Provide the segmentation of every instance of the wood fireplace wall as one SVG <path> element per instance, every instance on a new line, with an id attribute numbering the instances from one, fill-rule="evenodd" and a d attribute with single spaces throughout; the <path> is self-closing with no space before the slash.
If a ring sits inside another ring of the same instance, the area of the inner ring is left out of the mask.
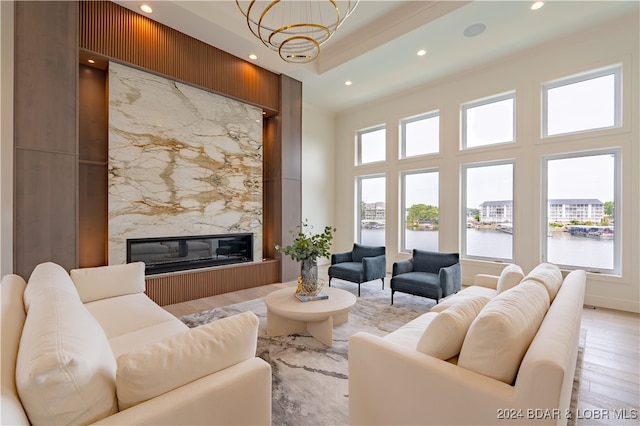
<path id="1" fill-rule="evenodd" d="M 53 261 L 68 269 L 84 266 L 98 266 L 106 263 L 106 159 L 99 144 L 106 143 L 106 120 L 98 105 L 95 119 L 88 119 L 81 105 L 89 96 L 95 106 L 95 98 L 103 89 L 96 85 L 86 92 L 81 75 L 87 69 L 77 65 L 89 55 L 97 59 L 97 65 L 105 67 L 108 61 L 122 62 L 261 107 L 265 111 L 264 130 L 264 178 L 263 257 L 277 260 L 279 281 L 295 279 L 297 267 L 290 259 L 281 257 L 273 248 L 274 243 L 288 243 L 290 229 L 294 229 L 301 221 L 301 144 L 302 84 L 289 77 L 272 73 L 108 1 L 54 2 L 24 1 L 15 4 L 15 104 L 14 151 L 16 162 L 14 182 L 15 192 L 14 272 L 27 278 L 38 262 Z M 85 74 L 104 79 L 104 70 Z M 269 261 L 266 270 L 273 267 L 273 261 Z M 34 58 L 41 58 L 35 66 Z M 273 275 L 265 271 L 265 278 Z"/>

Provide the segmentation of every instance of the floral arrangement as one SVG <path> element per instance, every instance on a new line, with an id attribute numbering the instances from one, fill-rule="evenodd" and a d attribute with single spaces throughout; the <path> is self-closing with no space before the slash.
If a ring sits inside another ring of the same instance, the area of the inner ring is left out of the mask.
<path id="1" fill-rule="evenodd" d="M 276 251 L 290 256 L 292 260 L 298 261 L 309 260 L 315 260 L 319 257 L 329 257 L 331 243 L 333 239 L 333 233 L 337 230 L 330 226 L 325 226 L 323 233 L 312 234 L 313 225 L 309 225 L 307 218 L 300 225 L 292 244 L 285 247 L 275 244 Z M 296 231 L 289 231 L 293 233 Z"/>

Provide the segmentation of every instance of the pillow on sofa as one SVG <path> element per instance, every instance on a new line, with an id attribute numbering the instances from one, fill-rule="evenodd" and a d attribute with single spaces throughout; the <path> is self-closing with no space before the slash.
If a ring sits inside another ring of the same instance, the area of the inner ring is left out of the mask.
<path id="1" fill-rule="evenodd" d="M 524 278 L 524 274 L 520 266 L 513 264 L 508 264 L 502 271 L 498 279 L 496 290 L 501 293 L 515 286 L 521 282 Z"/>
<path id="2" fill-rule="evenodd" d="M 70 275 L 83 303 L 129 294 L 142 293 L 145 291 L 145 266 L 144 262 L 134 262 L 132 263 L 88 268 L 74 269 L 70 271 Z"/>
<path id="3" fill-rule="evenodd" d="M 104 332 L 75 294 L 51 288 L 39 290 L 37 296 L 30 299 L 31 307 L 27 315 L 20 342 L 16 365 L 16 387 L 31 424 L 89 424 L 117 412 L 115 385 L 116 363 Z M 28 286 L 36 284 L 31 278 Z"/>
<path id="4" fill-rule="evenodd" d="M 562 273 L 557 265 L 549 263 L 541 263 L 532 270 L 524 279 L 533 280 L 542 284 L 548 292 L 551 304 L 556 296 L 563 281 Z"/>
<path id="5" fill-rule="evenodd" d="M 426 328 L 417 344 L 416 349 L 419 351 L 442 360 L 446 360 L 459 354 L 468 329 L 483 307 L 489 302 L 490 298 L 481 296 L 463 300 L 440 313 L 432 320 Z"/>
<path id="6" fill-rule="evenodd" d="M 255 357 L 257 344 L 258 318 L 252 312 L 244 312 L 203 325 L 147 345 L 137 351 L 124 354 L 117 358 L 116 387 L 119 409 L 123 410 L 208 375 L 248 359 Z"/>
<path id="7" fill-rule="evenodd" d="M 44 262 L 36 266 L 32 272 L 27 283 L 23 296 L 24 298 L 25 310 L 28 314 L 32 299 L 40 297 L 41 293 L 53 290 L 67 293 L 70 296 L 80 301 L 78 293 L 66 270 L 61 266 L 52 262 Z"/>
<path id="8" fill-rule="evenodd" d="M 458 366 L 462 367 L 510 384 L 515 380 L 520 364 L 543 319 L 550 305 L 547 291 L 538 283 L 531 281 L 524 281 L 518 285 L 498 295 L 487 304 L 470 326 L 462 346 L 458 361 Z"/>

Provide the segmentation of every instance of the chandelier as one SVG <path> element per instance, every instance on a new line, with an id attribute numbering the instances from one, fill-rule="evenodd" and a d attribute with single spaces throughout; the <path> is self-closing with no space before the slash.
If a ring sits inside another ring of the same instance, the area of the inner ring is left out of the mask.
<path id="1" fill-rule="evenodd" d="M 236 0 L 236 4 L 246 19 L 249 29 L 266 47 L 277 52 L 284 61 L 291 63 L 307 63 L 315 60 L 320 55 L 320 48 L 337 30 L 354 10 L 360 0 L 254 0 L 248 1 Z"/>

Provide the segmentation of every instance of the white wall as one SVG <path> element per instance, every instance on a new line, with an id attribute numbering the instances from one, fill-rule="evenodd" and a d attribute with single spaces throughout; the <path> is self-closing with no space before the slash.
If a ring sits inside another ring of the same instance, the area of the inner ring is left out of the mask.
<path id="1" fill-rule="evenodd" d="M 303 103 L 302 138 L 302 219 L 308 219 L 310 224 L 314 225 L 313 232 L 322 232 L 325 226 L 335 226 L 334 213 L 334 187 L 335 183 L 334 150 L 333 142 L 335 137 L 334 130 L 334 119 L 333 115 Z M 318 259 L 319 264 L 329 264 L 329 259 Z"/>
<path id="2" fill-rule="evenodd" d="M 14 40 L 14 3 L 10 1 L 0 1 L 0 132 L 0 277 L 13 272 L 13 80 L 14 50 L 13 46 Z"/>
<path id="3" fill-rule="evenodd" d="M 399 228 L 391 225 L 399 223 L 399 171 L 437 166 L 440 172 L 440 250 L 460 252 L 460 166 L 465 163 L 505 158 L 515 160 L 514 203 L 518 205 L 514 220 L 518 223 L 541 223 L 541 155 L 616 146 L 622 148 L 622 204 L 621 208 L 622 248 L 622 275 L 588 274 L 586 304 L 640 312 L 640 251 L 639 190 L 640 186 L 639 118 L 639 33 L 637 16 L 630 16 L 532 49 L 407 92 L 340 113 L 336 120 L 335 163 L 335 225 L 338 229 L 334 249 L 338 251 L 349 249 L 355 239 L 354 189 L 357 176 L 379 173 L 386 174 L 387 229 L 386 236 L 388 271 L 394 261 L 408 257 L 399 250 Z M 617 63 L 623 63 L 623 128 L 585 134 L 583 138 L 558 137 L 551 141 L 540 139 L 540 89 L 543 82 Z M 459 150 L 459 108 L 461 103 L 504 92 L 516 89 L 516 143 L 505 146 L 481 148 L 465 152 Z M 438 155 L 416 159 L 398 160 L 398 124 L 400 119 L 436 109 L 440 110 L 441 151 Z M 387 125 L 387 162 L 356 167 L 354 137 L 356 131 L 383 123 Z M 538 226 L 519 226 L 514 237 L 514 260 L 528 272 L 541 261 L 541 238 Z M 468 283 L 476 273 L 499 273 L 505 264 L 463 259 L 463 283 Z"/>

